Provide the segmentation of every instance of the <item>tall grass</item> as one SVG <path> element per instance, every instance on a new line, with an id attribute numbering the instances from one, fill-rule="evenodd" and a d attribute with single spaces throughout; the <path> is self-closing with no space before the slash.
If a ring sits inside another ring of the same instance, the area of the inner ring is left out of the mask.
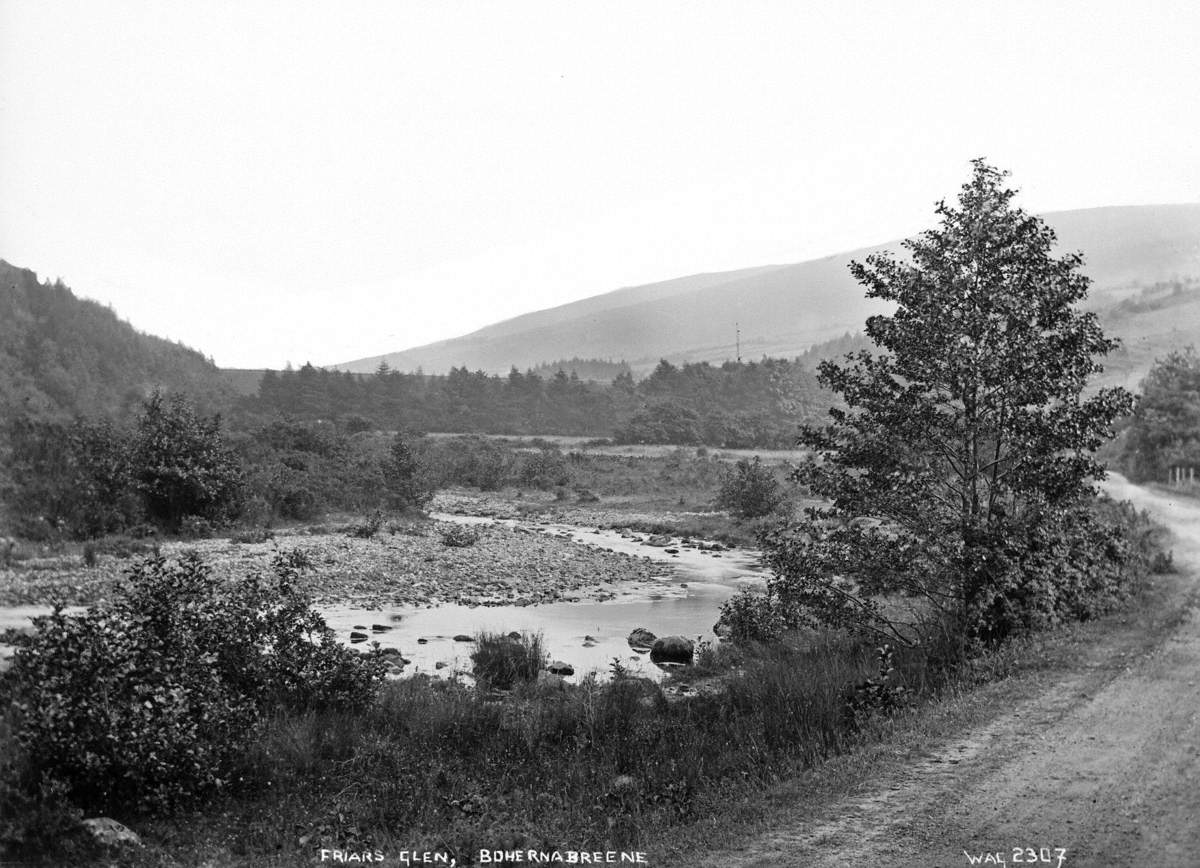
<path id="1" fill-rule="evenodd" d="M 541 634 L 503 634 L 484 631 L 476 635 L 475 647 L 471 655 L 474 676 L 479 684 L 496 689 L 507 690 L 520 683 L 535 681 L 546 662 L 547 658 Z"/>
<path id="2" fill-rule="evenodd" d="M 266 824 L 305 827 L 313 842 L 452 849 L 461 862 L 481 848 L 648 847 L 666 827 L 717 811 L 731 792 L 760 785 L 846 749 L 857 736 L 845 710 L 856 685 L 875 670 L 874 649 L 829 637 L 804 650 L 758 648 L 711 664 L 736 665 L 738 672 L 719 687 L 685 699 L 669 699 L 659 684 L 637 677 L 563 685 L 530 680 L 542 663 L 540 637 L 525 635 L 521 641 L 491 634 L 477 639 L 476 674 L 494 687 L 511 675 L 513 690 L 501 698 L 461 683 L 416 677 L 388 684 L 375 708 L 360 714 L 330 712 L 279 718 L 260 742 L 245 773 L 246 781 L 271 782 L 269 801 L 248 796 L 242 814 L 284 812 Z M 914 656 L 897 662 L 897 677 L 918 688 L 925 659 Z M 252 852 L 267 844 L 243 832 L 242 845 Z M 247 829 L 263 827 L 258 820 L 242 824 Z"/>

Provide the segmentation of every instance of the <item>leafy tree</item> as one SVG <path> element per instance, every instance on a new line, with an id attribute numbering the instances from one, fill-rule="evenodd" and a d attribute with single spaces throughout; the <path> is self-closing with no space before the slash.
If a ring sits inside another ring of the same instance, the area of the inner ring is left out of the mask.
<path id="1" fill-rule="evenodd" d="M 398 509 L 422 508 L 428 504 L 434 492 L 433 480 L 416 456 L 408 436 L 398 432 L 394 437 L 390 447 L 387 459 L 383 462 L 383 472 L 389 505 Z"/>
<path id="2" fill-rule="evenodd" d="M 166 400 L 156 391 L 144 404 L 137 426 L 130 456 L 132 479 L 143 499 L 147 515 L 162 526 L 176 531 L 185 515 L 219 521 L 237 514 L 241 492 L 242 474 L 236 458 L 223 441 L 219 416 L 203 418 L 184 397 L 175 394 Z"/>
<path id="3" fill-rule="evenodd" d="M 877 637 L 909 644 L 942 629 L 959 639 L 995 639 L 1027 622 L 1019 602 L 1034 599 L 1051 608 L 1069 545 L 1037 560 L 1038 570 L 1022 573 L 1036 531 L 1075 526 L 1067 517 L 1084 504 L 1103 470 L 1091 454 L 1110 434 L 1111 421 L 1131 408 L 1131 397 L 1123 389 L 1105 389 L 1085 397 L 1084 386 L 1116 343 L 1106 338 L 1093 315 L 1076 310 L 1089 288 L 1077 253 L 1053 257 L 1054 232 L 1040 220 L 1011 205 L 1014 191 L 1003 187 L 1004 173 L 978 160 L 955 205 L 937 204 L 940 226 L 904 243 L 907 259 L 881 252 L 850 268 L 869 296 L 894 303 L 895 313 L 869 318 L 865 332 L 880 352 L 861 351 L 819 366 L 819 380 L 844 400 L 826 427 L 803 427 L 801 441 L 811 452 L 794 477 L 832 505 L 810 510 L 802 523 L 770 533 L 764 541 L 776 575 L 771 589 L 796 618 L 852 627 Z"/>
<path id="4" fill-rule="evenodd" d="M 728 510 L 740 518 L 757 518 L 772 514 L 784 499 L 779 483 L 770 467 L 763 465 L 759 457 L 755 456 L 752 460 L 741 459 L 732 467 L 726 469 L 716 498 L 717 507 Z"/>
<path id="5" fill-rule="evenodd" d="M 1142 392 L 1127 437 L 1123 462 L 1135 481 L 1167 481 L 1171 466 L 1200 466 L 1200 358 L 1192 346 L 1182 351 L 1176 351 L 1156 361 L 1141 385 Z"/>

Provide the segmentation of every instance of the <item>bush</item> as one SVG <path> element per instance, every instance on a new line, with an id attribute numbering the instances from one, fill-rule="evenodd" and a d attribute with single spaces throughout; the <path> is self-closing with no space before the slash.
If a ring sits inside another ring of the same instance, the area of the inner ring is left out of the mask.
<path id="1" fill-rule="evenodd" d="M 568 464 L 561 451 L 557 446 L 551 444 L 541 446 L 537 452 L 525 454 L 521 459 L 517 478 L 518 484 L 545 490 L 555 487 L 568 486 L 571 481 L 571 473 Z"/>
<path id="2" fill-rule="evenodd" d="M 724 634 L 734 641 L 775 642 L 781 638 L 787 625 L 778 605 L 767 595 L 742 588 L 722 605 L 717 627 Z"/>
<path id="3" fill-rule="evenodd" d="M 363 522 L 351 525 L 345 529 L 346 534 L 355 538 L 368 539 L 372 538 L 380 532 L 383 528 L 385 523 L 382 511 L 376 510 L 366 517 Z"/>
<path id="4" fill-rule="evenodd" d="M 480 539 L 480 534 L 477 529 L 463 525 L 452 524 L 441 530 L 440 537 L 442 544 L 449 547 L 468 547 L 473 545 Z"/>
<path id="5" fill-rule="evenodd" d="M 383 472 L 389 506 L 398 509 L 422 509 L 428 504 L 434 492 L 433 480 L 426 468 L 418 461 L 408 437 L 402 434 L 397 434 L 392 441 L 387 459 L 383 463 Z"/>
<path id="6" fill-rule="evenodd" d="M 112 601 L 80 616 L 66 616 L 60 609 L 35 620 L 35 632 L 20 644 L 6 678 L 18 717 L 16 739 L 28 756 L 31 779 L 61 782 L 74 803 L 89 810 L 134 809 L 152 812 L 169 811 L 230 785 L 238 762 L 265 718 L 276 708 L 361 707 L 371 701 L 382 678 L 383 661 L 344 649 L 296 587 L 296 572 L 277 558 L 269 576 L 250 576 L 230 585 L 215 579 L 194 552 L 172 562 L 156 556 L 136 564 Z"/>
<path id="7" fill-rule="evenodd" d="M 752 460 L 740 459 L 733 467 L 726 470 L 718 491 L 716 502 L 719 508 L 727 510 L 740 518 L 746 519 L 763 517 L 775 511 L 783 501 L 781 487 L 772 470 L 761 462 L 760 458 L 756 456 Z"/>
<path id="8" fill-rule="evenodd" d="M 541 634 L 522 633 L 518 639 L 508 634 L 483 632 L 476 636 L 475 648 L 471 655 L 474 675 L 481 686 L 497 689 L 511 689 L 517 682 L 534 682 L 546 663 L 547 657 L 543 647 Z"/>
<path id="9" fill-rule="evenodd" d="M 156 393 L 144 403 L 129 456 L 130 472 L 134 488 L 140 493 L 148 516 L 162 527 L 177 531 L 186 515 L 218 522 L 234 517 L 240 512 L 243 479 L 239 464 L 222 439 L 220 417 L 203 418 L 182 395 L 166 399 Z"/>

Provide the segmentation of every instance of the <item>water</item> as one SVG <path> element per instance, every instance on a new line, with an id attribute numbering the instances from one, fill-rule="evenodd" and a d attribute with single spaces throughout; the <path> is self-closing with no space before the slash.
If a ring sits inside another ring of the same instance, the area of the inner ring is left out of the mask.
<path id="1" fill-rule="evenodd" d="M 629 647 L 627 637 L 635 627 L 644 627 L 659 636 L 680 635 L 696 640 L 715 640 L 712 628 L 719 615 L 720 605 L 742 587 L 762 587 L 764 578 L 755 552 L 734 550 L 712 553 L 678 545 L 655 547 L 612 531 L 596 531 L 562 524 L 542 528 L 547 533 L 569 534 L 574 541 L 632 555 L 652 558 L 663 563 L 663 574 L 653 585 L 610 586 L 615 596 L 608 601 L 561 602 L 531 606 L 466 607 L 458 605 L 370 610 L 338 606 L 321 607 L 329 624 L 346 642 L 352 629 L 366 626 L 370 642 L 398 649 L 409 662 L 402 674 L 425 673 L 443 676 L 470 673 L 473 642 L 454 641 L 455 634 L 473 636 L 479 631 L 540 633 L 550 658 L 570 664 L 576 673 L 567 680 L 577 681 L 591 671 L 607 677 L 614 657 L 629 671 L 657 679 L 663 672 Z M 438 520 L 480 524 L 492 519 L 471 516 L 435 515 Z M 369 629 L 376 624 L 392 629 L 376 634 Z M 678 550 L 678 554 L 667 554 L 666 548 Z"/>
<path id="2" fill-rule="evenodd" d="M 754 552 L 733 550 L 716 554 L 674 544 L 677 555 L 644 543 L 642 534 L 631 540 L 614 531 L 596 531 L 563 524 L 539 528 L 542 532 L 569 535 L 575 541 L 662 562 L 662 575 L 651 584 L 606 585 L 613 598 L 603 601 L 561 602 L 531 606 L 471 607 L 449 604 L 427 607 L 401 607 L 375 610 L 335 605 L 318 607 L 341 641 L 349 644 L 351 630 L 364 628 L 370 639 L 353 647 L 364 648 L 377 641 L 381 647 L 398 649 L 408 661 L 401 674 L 426 673 L 442 677 L 470 674 L 473 642 L 454 641 L 454 635 L 474 636 L 479 631 L 540 633 L 551 659 L 569 663 L 576 672 L 569 680 L 577 681 L 591 671 L 606 677 L 614 658 L 632 672 L 656 679 L 663 672 L 629 647 L 626 638 L 635 627 L 644 627 L 659 636 L 674 635 L 711 640 L 721 604 L 741 587 L 762 587 L 764 578 Z M 48 612 L 49 607 L 0 607 L 0 627 L 28 627 L 31 617 Z M 479 524 L 493 519 L 468 516 L 435 515 L 439 520 Z M 0 662 L 12 651 L 0 646 Z M 372 625 L 390 628 L 383 632 L 372 632 Z"/>

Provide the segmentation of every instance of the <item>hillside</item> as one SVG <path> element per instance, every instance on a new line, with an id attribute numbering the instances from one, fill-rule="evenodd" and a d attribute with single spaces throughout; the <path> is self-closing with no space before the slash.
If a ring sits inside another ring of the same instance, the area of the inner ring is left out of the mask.
<path id="1" fill-rule="evenodd" d="M 189 393 L 204 409 L 215 410 L 229 406 L 233 394 L 217 367 L 199 352 L 170 341 L 139 332 L 103 304 L 79 298 L 61 282 L 40 282 L 35 273 L 0 260 L 0 420 L 18 417 L 65 418 L 78 414 L 120 417 L 155 388 Z"/>
<path id="2" fill-rule="evenodd" d="M 721 361 L 735 356 L 735 327 L 740 328 L 742 357 L 793 356 L 813 345 L 858 330 L 866 317 L 882 308 L 866 299 L 847 271 L 848 263 L 882 249 L 900 252 L 898 241 L 805 262 L 702 275 L 628 288 L 500 322 L 464 336 L 395 353 L 343 363 L 334 367 L 351 371 L 373 371 L 382 360 L 397 370 L 447 371 L 452 365 L 493 372 L 532 366 L 552 357 L 626 358 L 638 374 L 646 371 L 659 359 Z M 1102 310 L 1156 282 L 1200 274 L 1200 205 L 1160 205 L 1099 208 L 1043 214 L 1059 235 L 1060 250 L 1083 250 L 1086 271 L 1094 281 L 1092 307 Z M 1200 320 L 1176 320 L 1173 340 L 1200 341 Z M 1143 342 L 1151 338 L 1140 325 L 1124 321 Z"/>

